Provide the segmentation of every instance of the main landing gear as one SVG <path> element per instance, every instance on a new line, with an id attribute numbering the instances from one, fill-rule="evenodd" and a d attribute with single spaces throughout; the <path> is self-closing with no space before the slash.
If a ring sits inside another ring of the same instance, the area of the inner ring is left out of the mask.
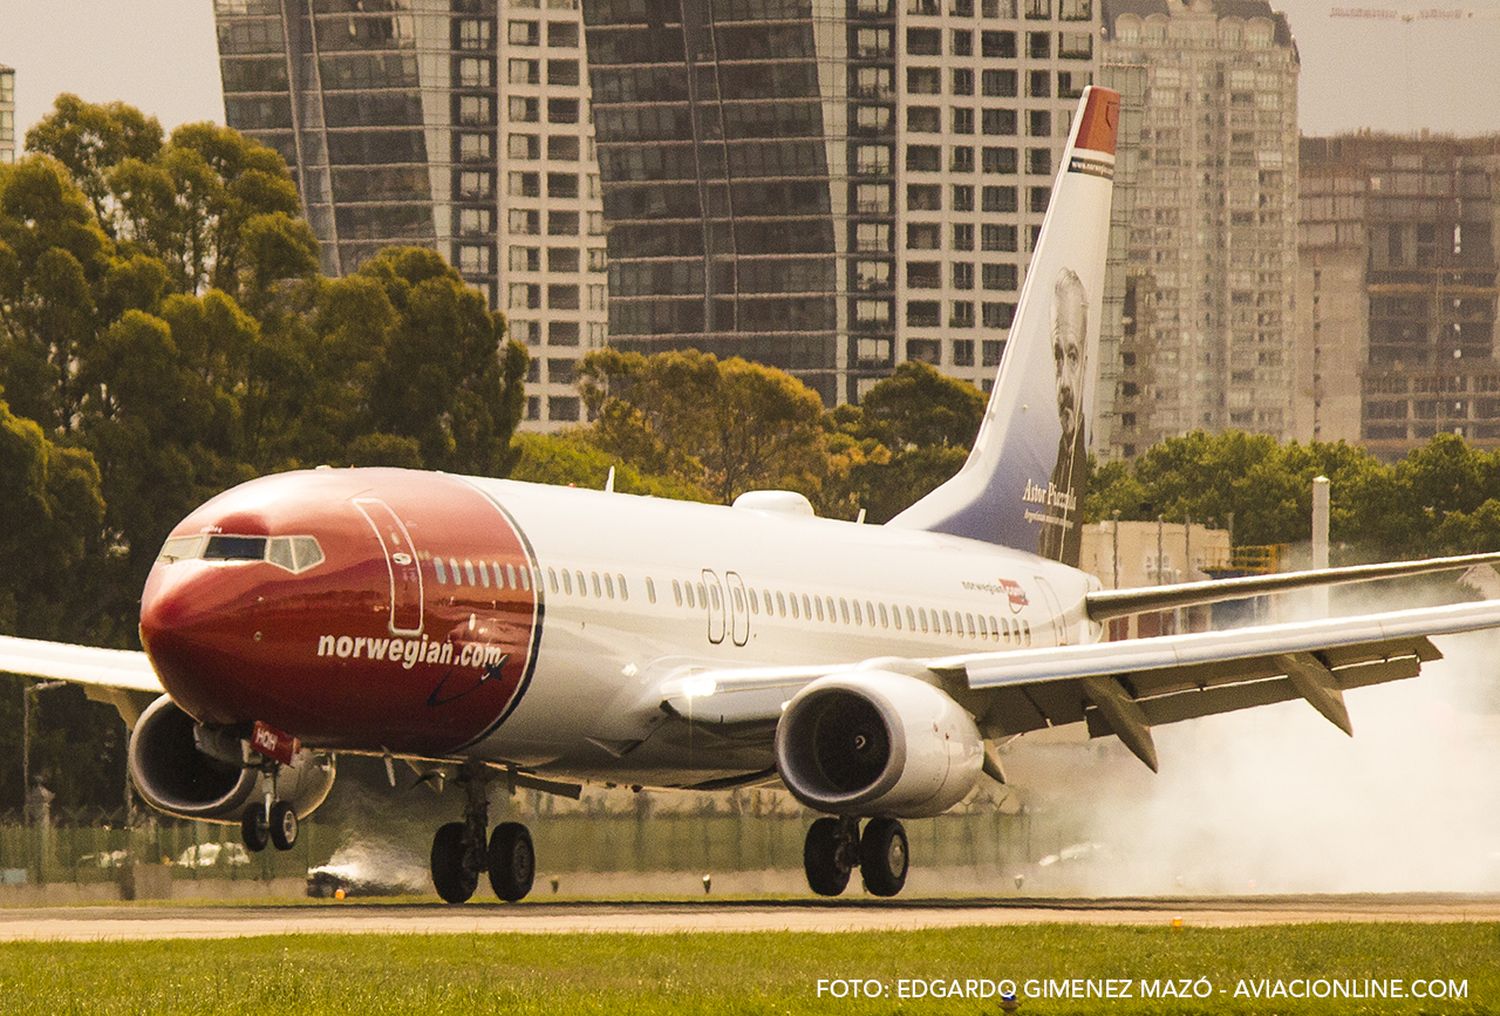
<path id="1" fill-rule="evenodd" d="M 861 834 L 858 818 L 826 817 L 814 821 L 808 830 L 804 847 L 804 865 L 810 889 L 821 896 L 838 896 L 847 888 L 853 868 L 859 867 L 866 890 L 878 897 L 894 897 L 904 886 L 909 866 L 908 842 L 902 824 L 895 819 L 879 818 L 869 820 Z"/>
<path id="2" fill-rule="evenodd" d="M 434 885 L 441 898 L 450 903 L 464 903 L 475 893 L 481 872 L 487 872 L 492 889 L 499 899 L 513 902 L 524 898 L 532 888 L 535 871 L 535 857 L 530 833 L 524 825 L 513 822 L 500 823 L 486 839 L 488 823 L 488 783 L 478 771 L 468 771 L 458 777 L 467 794 L 463 820 L 444 824 L 435 833 L 431 854 L 431 871 Z"/>

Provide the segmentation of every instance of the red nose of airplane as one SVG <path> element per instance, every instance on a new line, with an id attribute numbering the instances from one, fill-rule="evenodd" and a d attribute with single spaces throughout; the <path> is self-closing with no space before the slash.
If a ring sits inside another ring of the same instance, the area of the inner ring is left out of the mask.
<path id="1" fill-rule="evenodd" d="M 245 671 L 260 638 L 255 630 L 255 602 L 248 602 L 232 588 L 223 571 L 197 562 L 184 561 L 154 570 L 143 593 L 140 628 L 143 645 L 168 693 L 185 710 L 204 723 L 229 724 L 255 718 L 254 704 L 246 702 Z"/>

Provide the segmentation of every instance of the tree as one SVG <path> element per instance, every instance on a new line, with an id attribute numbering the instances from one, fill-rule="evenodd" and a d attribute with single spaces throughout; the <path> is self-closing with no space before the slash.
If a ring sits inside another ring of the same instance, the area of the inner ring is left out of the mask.
<path id="1" fill-rule="evenodd" d="M 129 158 L 147 163 L 156 158 L 163 144 L 162 128 L 157 120 L 124 103 L 92 104 L 68 92 L 55 99 L 53 112 L 30 129 L 25 137 L 28 152 L 50 155 L 63 165 L 90 202 L 96 219 L 102 223 L 110 223 L 112 188 L 108 178 L 111 170 Z"/>
<path id="2" fill-rule="evenodd" d="M 519 481 L 603 489 L 612 466 L 616 470 L 615 491 L 682 500 L 709 501 L 708 491 L 677 479 L 646 473 L 629 464 L 618 462 L 608 453 L 590 443 L 582 431 L 576 430 L 559 434 L 518 434 L 514 441 L 518 457 L 508 476 Z"/>
<path id="3" fill-rule="evenodd" d="M 826 436 L 822 426 L 823 406 L 816 393 L 784 372 L 737 358 L 724 360 L 693 350 L 667 352 L 650 356 L 608 348 L 589 353 L 580 364 L 580 390 L 594 420 L 589 439 L 598 447 L 636 467 L 706 489 L 717 500 L 727 503 L 748 489 L 785 488 L 816 495 L 827 474 Z"/>
<path id="4" fill-rule="evenodd" d="M 987 401 L 983 393 L 966 382 L 943 375 L 929 365 L 910 362 L 899 365 L 891 376 L 872 386 L 858 406 L 840 406 L 830 414 L 834 430 L 861 444 L 864 452 L 848 466 L 847 481 L 850 501 L 866 509 L 870 522 L 884 523 L 954 475 L 962 467 L 983 418 Z"/>

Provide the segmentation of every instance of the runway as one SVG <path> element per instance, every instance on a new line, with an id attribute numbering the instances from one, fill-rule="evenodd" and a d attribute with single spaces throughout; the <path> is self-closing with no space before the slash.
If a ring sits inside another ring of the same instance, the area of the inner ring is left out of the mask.
<path id="1" fill-rule="evenodd" d="M 0 941 L 109 941 L 163 939 L 207 939 L 298 934 L 644 933 L 797 931 L 826 933 L 1059 923 L 1169 926 L 1178 918 L 1185 927 L 1228 927 L 1323 922 L 1455 922 L 1500 921 L 1500 895 L 1403 894 L 1387 895 L 1117 898 L 1113 899 L 987 898 L 982 899 L 665 901 L 657 902 L 541 902 L 510 905 L 476 903 L 455 907 L 423 903 L 308 902 L 278 906 L 177 906 L 150 904 L 51 908 L 0 908 Z"/>

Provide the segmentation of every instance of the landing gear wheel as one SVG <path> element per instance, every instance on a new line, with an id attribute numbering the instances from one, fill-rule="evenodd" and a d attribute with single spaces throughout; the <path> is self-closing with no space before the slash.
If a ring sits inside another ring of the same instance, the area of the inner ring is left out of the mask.
<path id="1" fill-rule="evenodd" d="M 261 852 L 268 846 L 270 838 L 270 827 L 263 804 L 252 804 L 244 813 L 241 824 L 242 840 L 247 850 L 253 853 Z"/>
<path id="2" fill-rule="evenodd" d="M 462 903 L 468 900 L 476 890 L 478 882 L 478 873 L 467 864 L 468 847 L 465 822 L 450 822 L 439 827 L 434 837 L 431 853 L 431 872 L 434 885 L 440 897 L 448 903 Z"/>
<path id="3" fill-rule="evenodd" d="M 868 821 L 860 840 L 861 872 L 865 887 L 873 896 L 890 897 L 897 895 L 904 886 L 909 866 L 908 841 L 902 825 L 898 820 L 878 818 Z"/>
<path id="4" fill-rule="evenodd" d="M 277 801 L 271 805 L 269 820 L 269 838 L 276 849 L 283 851 L 290 850 L 295 844 L 298 833 L 298 818 L 291 804 L 284 801 Z"/>
<path id="5" fill-rule="evenodd" d="M 830 897 L 837 896 L 844 892 L 850 879 L 851 867 L 847 859 L 847 834 L 843 820 L 826 816 L 813 822 L 807 831 L 804 848 L 804 865 L 809 887 L 817 894 Z"/>
<path id="6" fill-rule="evenodd" d="M 488 850 L 488 868 L 491 885 L 497 897 L 504 901 L 515 902 L 525 897 L 532 888 L 535 871 L 535 857 L 531 835 L 523 824 L 507 822 L 496 826 L 490 839 Z"/>

